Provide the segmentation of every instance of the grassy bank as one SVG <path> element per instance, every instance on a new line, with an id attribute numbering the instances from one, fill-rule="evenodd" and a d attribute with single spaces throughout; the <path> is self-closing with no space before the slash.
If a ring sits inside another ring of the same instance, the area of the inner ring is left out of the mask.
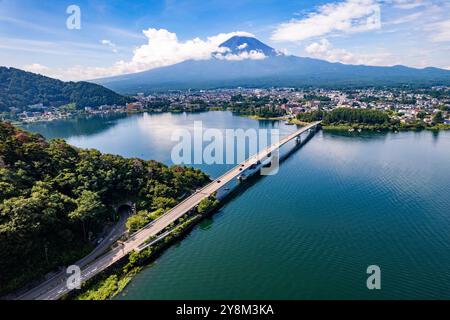
<path id="1" fill-rule="evenodd" d="M 450 124 L 440 124 L 433 126 L 425 128 L 428 130 L 450 130 Z"/>
<path id="2" fill-rule="evenodd" d="M 255 115 L 241 115 L 248 118 L 249 118 L 253 120 L 259 120 L 276 121 L 281 121 L 289 119 L 286 117 L 263 117 Z"/>
<path id="3" fill-rule="evenodd" d="M 368 125 L 360 125 L 340 124 L 331 124 L 329 125 L 322 125 L 322 129 L 326 131 L 350 131 L 354 130 L 377 131 L 387 131 L 392 130 L 394 129 L 388 126 Z"/>
<path id="4" fill-rule="evenodd" d="M 276 117 L 266 118 L 258 116 L 252 115 L 241 115 L 253 120 L 257 120 L 278 121 L 288 121 L 288 122 L 296 125 L 305 126 L 311 124 L 308 122 L 302 121 L 298 119 L 294 118 L 290 118 L 286 116 L 284 117 Z"/>
<path id="5" fill-rule="evenodd" d="M 310 124 L 310 123 L 299 120 L 300 119 L 292 118 L 294 119 L 289 119 L 289 122 L 296 125 L 305 126 Z"/>

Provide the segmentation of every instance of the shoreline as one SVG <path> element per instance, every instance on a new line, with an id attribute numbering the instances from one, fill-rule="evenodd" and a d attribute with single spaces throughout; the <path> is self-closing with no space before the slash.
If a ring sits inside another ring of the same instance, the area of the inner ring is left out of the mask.
<path id="1" fill-rule="evenodd" d="M 239 115 L 253 120 L 264 121 L 284 121 L 288 120 L 288 117 L 269 117 L 267 118 L 259 116 L 253 115 Z"/>
<path id="2" fill-rule="evenodd" d="M 357 131 L 368 131 L 385 132 L 390 131 L 394 132 L 399 131 L 419 131 L 424 130 L 433 131 L 450 130 L 450 124 L 440 124 L 432 126 L 421 126 L 400 124 L 399 126 L 391 125 L 374 125 L 354 123 L 352 124 L 337 124 L 321 125 L 322 129 L 326 131 L 346 131 L 350 132 Z M 165 111 L 143 110 L 127 110 L 113 111 L 98 113 L 88 113 L 84 112 L 78 114 L 74 117 L 67 117 L 48 120 L 47 118 L 29 122 L 21 121 L 10 121 L 13 125 L 18 126 L 39 123 L 53 122 L 55 120 L 61 120 L 74 119 L 80 116 L 119 114 L 139 114 L 143 113 L 158 114 L 164 113 L 179 114 L 184 112 L 189 113 L 216 111 L 220 111 L 223 109 L 217 108 L 206 109 L 208 110 L 197 111 L 175 110 Z M 294 125 L 305 126 L 309 124 L 309 122 L 302 121 L 296 118 L 291 118 L 287 116 L 275 117 L 267 117 L 269 118 L 253 115 L 237 114 L 235 115 L 258 121 L 284 121 Z"/>
<path id="3" fill-rule="evenodd" d="M 264 121 L 285 121 L 295 125 L 305 126 L 309 124 L 311 124 L 310 123 L 299 120 L 295 118 L 291 118 L 287 116 L 277 117 L 272 117 L 266 118 L 258 116 L 250 115 L 252 116 L 244 115 L 240 115 L 242 116 L 253 120 Z"/>
<path id="4" fill-rule="evenodd" d="M 331 124 L 333 125 L 322 125 L 322 129 L 326 131 L 341 131 L 352 132 L 362 130 L 360 131 L 383 132 L 416 131 L 428 130 L 426 131 L 437 131 L 444 130 L 442 131 L 450 130 L 450 125 L 445 125 L 445 124 L 434 126 L 421 127 L 411 126 L 391 126 L 375 125 L 353 124 L 341 124 L 337 125 Z"/>
<path id="5" fill-rule="evenodd" d="M 382 132 L 386 132 L 393 131 L 391 132 L 402 131 L 419 131 L 423 130 L 432 131 L 445 131 L 450 130 L 450 124 L 440 124 L 433 126 L 418 127 L 413 125 L 402 125 L 398 126 L 388 125 L 389 126 L 381 125 L 375 125 L 361 124 L 356 123 L 352 124 L 333 124 L 325 125 L 321 124 L 321 128 L 325 131 L 337 131 L 358 132 L 359 128 L 361 131 Z M 308 122 L 302 121 L 295 118 L 284 117 L 276 118 L 264 118 L 259 116 L 239 115 L 253 120 L 262 121 L 286 121 L 292 124 L 301 126 L 305 126 L 311 124 Z"/>

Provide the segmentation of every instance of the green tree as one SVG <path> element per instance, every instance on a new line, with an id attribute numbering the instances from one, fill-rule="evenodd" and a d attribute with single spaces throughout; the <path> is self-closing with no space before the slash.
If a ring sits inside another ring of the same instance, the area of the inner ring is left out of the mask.
<path id="1" fill-rule="evenodd" d="M 133 233 L 144 227 L 146 225 L 152 221 L 152 220 L 149 214 L 146 210 L 142 210 L 137 213 L 137 214 L 132 216 L 127 219 L 126 226 L 127 230 L 131 233 Z"/>
<path id="2" fill-rule="evenodd" d="M 422 119 L 422 120 L 426 117 L 427 113 L 425 111 L 421 111 L 417 113 L 417 117 L 418 119 Z"/>
<path id="3" fill-rule="evenodd" d="M 176 205 L 177 203 L 177 201 L 176 200 L 172 198 L 162 197 L 157 197 L 153 199 L 152 208 L 153 209 L 155 210 L 160 209 L 165 209 L 170 208 Z"/>
<path id="4" fill-rule="evenodd" d="M 440 111 L 438 111 L 433 117 L 433 123 L 438 124 L 443 123 L 444 121 L 443 113 Z"/>
<path id="5" fill-rule="evenodd" d="M 198 213 L 203 214 L 209 213 L 219 205 L 219 201 L 217 200 L 215 196 L 211 196 L 202 200 L 199 204 L 197 209 Z"/>
<path id="6" fill-rule="evenodd" d="M 99 195 L 95 192 L 84 190 L 81 195 L 76 201 L 77 206 L 76 210 L 75 210 L 68 215 L 70 219 L 81 222 L 83 230 L 84 238 L 87 239 L 87 234 L 89 230 L 89 222 L 98 218 L 106 211 L 106 207 L 102 202 Z"/>
<path id="7" fill-rule="evenodd" d="M 170 168 L 161 163 L 136 159 L 128 159 L 115 155 L 103 154 L 95 150 L 85 150 L 72 147 L 60 139 L 48 142 L 40 135 L 28 133 L 0 120 L 0 294 L 17 288 L 27 282 L 43 275 L 58 266 L 72 263 L 85 255 L 93 248 L 88 235 L 95 235 L 104 228 L 106 222 L 110 222 L 112 217 L 107 210 L 123 200 L 133 200 L 141 214 L 129 221 L 129 228 L 134 229 L 158 217 L 176 204 L 177 200 L 187 196 L 210 180 L 207 175 L 196 169 L 176 166 Z M 156 210 L 150 213 L 146 210 Z"/>

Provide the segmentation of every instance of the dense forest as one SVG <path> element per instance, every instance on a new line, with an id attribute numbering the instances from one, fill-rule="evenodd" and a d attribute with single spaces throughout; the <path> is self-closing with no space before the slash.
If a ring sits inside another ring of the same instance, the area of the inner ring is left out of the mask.
<path id="1" fill-rule="evenodd" d="M 385 112 L 376 110 L 366 109 L 336 108 L 329 112 L 318 110 L 307 113 L 302 113 L 298 114 L 297 118 L 302 121 L 310 122 L 315 121 L 322 120 L 324 125 L 331 124 L 336 124 L 343 123 L 352 124 L 354 123 L 376 125 L 374 124 L 387 124 L 390 120 L 389 115 Z"/>
<path id="2" fill-rule="evenodd" d="M 47 141 L 40 135 L 28 133 L 5 122 L 0 123 L 0 293 L 11 291 L 61 265 L 72 263 L 92 249 L 98 233 L 109 223 L 113 223 L 117 218 L 112 206 L 126 200 L 136 201 L 136 210 L 167 210 L 196 189 L 208 182 L 209 178 L 199 170 L 176 166 L 170 168 L 158 162 L 124 158 L 116 155 L 103 154 L 95 150 L 85 150 L 76 148 L 59 139 Z"/>
<path id="3" fill-rule="evenodd" d="M 59 106 L 71 103 L 75 103 L 78 108 L 91 107 L 96 107 L 106 104 L 111 105 L 115 104 L 119 105 L 123 105 L 131 100 L 99 85 L 86 82 L 65 82 L 40 75 L 13 68 L 0 67 L 0 112 L 9 112 L 12 108 L 16 108 L 20 110 L 26 110 L 27 106 L 41 103 L 45 106 L 59 107 Z"/>
<path id="4" fill-rule="evenodd" d="M 254 116 L 264 118 L 268 118 L 279 117 L 285 115 L 285 111 L 277 107 L 277 105 L 282 104 L 288 101 L 284 99 L 278 99 L 273 101 L 268 97 L 259 97 L 255 96 L 245 97 L 239 94 L 232 97 L 231 98 L 230 104 L 224 106 L 224 109 L 229 109 L 234 113 L 239 115 Z"/>

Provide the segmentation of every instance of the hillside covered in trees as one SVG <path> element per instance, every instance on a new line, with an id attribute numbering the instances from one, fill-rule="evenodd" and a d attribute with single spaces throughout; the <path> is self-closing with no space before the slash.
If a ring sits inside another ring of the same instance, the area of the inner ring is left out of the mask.
<path id="1" fill-rule="evenodd" d="M 389 115 L 385 112 L 377 110 L 364 109 L 336 108 L 329 112 L 318 110 L 306 113 L 301 113 L 297 115 L 298 120 L 309 122 L 322 120 L 325 125 L 331 124 L 344 123 L 351 124 L 355 123 L 375 125 L 388 124 L 390 121 Z"/>
<path id="2" fill-rule="evenodd" d="M 433 130 L 449 130 L 450 126 L 444 123 L 444 116 L 443 111 L 437 112 L 429 123 L 423 122 L 426 112 L 418 115 L 418 119 L 414 122 L 406 123 L 401 122 L 398 116 L 391 118 L 392 112 L 369 109 L 354 109 L 341 107 L 330 111 L 318 110 L 298 114 L 297 119 L 303 122 L 310 122 L 322 120 L 323 129 L 338 130 L 376 130 L 391 130 L 395 131 L 402 130 L 420 130 L 424 129 Z"/>
<path id="3" fill-rule="evenodd" d="M 59 107 L 59 106 L 71 103 L 75 103 L 78 108 L 91 107 L 96 107 L 107 104 L 110 105 L 116 104 L 123 105 L 131 100 L 113 91 L 96 84 L 85 82 L 65 82 L 36 74 L 13 68 L 0 67 L 0 112 L 9 112 L 13 108 L 17 108 L 25 111 L 27 106 L 41 103 L 45 106 Z"/>
<path id="4" fill-rule="evenodd" d="M 103 154 L 98 151 L 78 149 L 67 144 L 62 140 L 47 141 L 40 135 L 28 133 L 4 122 L 0 123 L 0 294 L 16 289 L 28 281 L 39 277 L 61 265 L 66 265 L 74 262 L 94 247 L 96 236 L 107 223 L 113 223 L 117 218 L 111 206 L 126 200 L 136 201 L 136 210 L 167 210 L 195 190 L 208 182 L 209 178 L 199 170 L 176 166 L 170 168 L 158 162 L 124 158 L 116 155 Z"/>

